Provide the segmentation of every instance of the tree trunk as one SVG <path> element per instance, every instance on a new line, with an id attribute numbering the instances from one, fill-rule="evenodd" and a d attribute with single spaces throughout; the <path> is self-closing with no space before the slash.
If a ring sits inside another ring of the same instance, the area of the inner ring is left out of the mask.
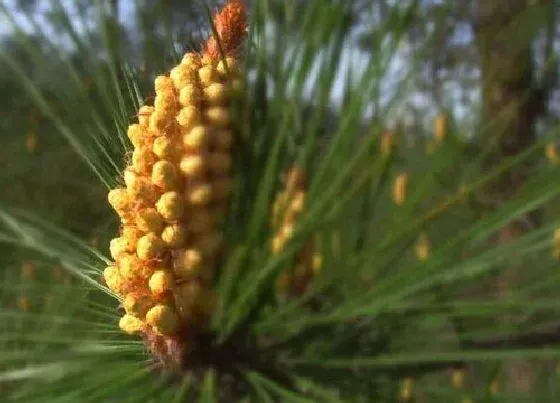
<path id="1" fill-rule="evenodd" d="M 537 30 L 531 30 L 528 25 L 538 25 L 527 19 L 527 12 L 537 5 L 538 1 L 526 0 L 479 0 L 474 20 L 476 39 L 480 53 L 484 122 L 482 135 L 486 137 L 484 142 L 495 141 L 496 148 L 488 165 L 499 164 L 504 157 L 514 156 L 524 151 L 533 144 L 536 138 L 536 122 L 543 108 L 544 98 L 536 83 L 531 46 Z M 529 161 L 502 174 L 491 186 L 489 193 L 496 204 L 497 209 L 501 203 L 514 197 L 530 173 L 531 166 Z M 528 392 L 531 388 L 535 372 L 528 361 L 519 361 L 506 364 L 505 374 L 506 389 L 518 392 Z M 538 224 L 536 211 L 520 220 L 509 224 L 500 230 L 493 242 L 501 244 L 511 241 Z M 508 267 L 503 269 L 493 287 L 498 297 L 507 297 L 514 284 L 521 280 L 522 268 Z M 514 318 L 503 318 L 504 322 L 511 323 Z"/>

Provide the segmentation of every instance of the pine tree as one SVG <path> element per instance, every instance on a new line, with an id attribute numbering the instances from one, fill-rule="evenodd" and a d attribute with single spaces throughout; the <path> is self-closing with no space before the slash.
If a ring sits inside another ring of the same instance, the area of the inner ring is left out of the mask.
<path id="1" fill-rule="evenodd" d="M 112 0 L 72 7 L 54 0 L 45 13 L 35 1 L 18 10 L 3 5 L 1 11 L 13 28 L 0 50 L 11 103 L 2 98 L 5 120 L 7 173 L 0 177 L 7 196 L 0 203 L 2 345 L 0 352 L 0 390 L 7 401 L 147 402 L 220 401 L 354 402 L 391 401 L 444 402 L 540 400 L 559 392 L 553 365 L 559 357 L 555 306 L 558 239 L 553 206 L 560 190 L 557 166 L 542 150 L 554 136 L 537 136 L 536 120 L 544 113 L 542 92 L 525 97 L 536 81 L 530 53 L 535 27 L 509 20 L 531 9 L 541 18 L 547 6 L 508 1 L 486 13 L 482 4 L 475 31 L 482 58 L 482 115 L 470 112 L 480 123 L 476 139 L 466 137 L 452 107 L 438 113 L 425 133 L 412 132 L 393 117 L 410 96 L 402 90 L 424 71 L 414 58 L 399 81 L 391 65 L 411 29 L 429 20 L 423 13 L 433 9 L 431 2 L 369 2 L 233 0 L 210 7 L 180 8 L 177 14 L 152 12 L 160 6 L 147 0 L 131 4 Z M 540 360 L 540 379 L 525 390 L 509 390 L 499 370 L 511 360 Z M 521 272 L 500 299 L 484 291 L 510 274 L 513 266 Z M 511 234 L 512 223 L 526 222 L 538 210 L 541 222 Z M 480 145 L 492 151 L 494 159 L 472 157 Z M 513 41 L 511 29 L 526 28 L 525 42 Z M 359 31 L 364 22 L 378 21 L 374 31 Z M 129 24 L 123 16 L 135 14 L 141 24 Z M 28 16 L 33 32 L 25 32 L 22 16 Z M 490 243 L 493 235 L 512 235 Z M 493 92 L 510 94 L 496 101 Z M 490 147 L 494 135 L 500 148 Z"/>

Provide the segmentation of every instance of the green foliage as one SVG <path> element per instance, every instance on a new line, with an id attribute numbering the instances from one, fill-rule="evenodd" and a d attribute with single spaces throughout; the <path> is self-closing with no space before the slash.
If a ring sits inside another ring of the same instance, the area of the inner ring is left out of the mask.
<path id="1" fill-rule="evenodd" d="M 61 44 L 31 12 L 25 14 L 36 33 L 29 34 L 7 5 L 1 10 L 15 31 L 0 47 L 1 77 L 15 102 L 2 102 L 10 121 L 1 128 L 7 135 L 1 158 L 10 158 L 0 182 L 5 190 L 0 207 L 1 274 L 0 388 L 7 401 L 45 402 L 165 402 L 237 400 L 265 402 L 365 402 L 398 400 L 401 379 L 411 375 L 424 401 L 459 401 L 464 397 L 513 401 L 511 395 L 489 393 L 492 369 L 512 359 L 558 360 L 560 351 L 552 340 L 534 344 L 513 342 L 556 323 L 559 278 L 550 252 L 554 219 L 503 243 L 488 242 L 500 229 L 538 209 L 546 212 L 560 194 L 558 167 L 538 164 L 515 196 L 490 209 L 485 207 L 486 190 L 503 174 L 541 158 L 544 138 L 514 156 L 501 159 L 489 169 L 485 157 L 496 149 L 494 141 L 476 144 L 461 133 L 459 125 L 450 128 L 441 144 L 429 155 L 421 133 L 400 133 L 401 144 L 387 154 L 380 145 L 391 115 L 402 103 L 421 60 L 411 63 L 390 97 L 384 93 L 384 83 L 391 78 L 391 67 L 418 2 L 391 7 L 390 16 L 366 42 L 372 52 L 358 52 L 352 39 L 352 2 L 340 0 L 310 2 L 304 6 L 264 0 L 252 3 L 250 32 L 246 55 L 247 92 L 239 107 L 240 132 L 236 163 L 236 183 L 225 233 L 231 250 L 217 284 L 222 304 L 211 325 L 217 347 L 235 345 L 248 351 L 251 359 L 230 362 L 237 376 L 231 380 L 216 368 L 180 376 L 156 368 L 140 340 L 123 335 L 118 328 L 118 300 L 101 282 L 108 242 L 116 230 L 116 218 L 106 205 L 106 190 L 118 184 L 130 145 L 125 133 L 139 106 L 151 98 L 152 73 L 169 68 L 175 59 L 173 31 L 186 28 L 171 24 L 164 13 L 147 16 L 147 2 L 139 2 L 134 44 L 141 52 L 126 48 L 131 35 L 104 2 L 81 9 L 81 31 L 61 2 L 53 1 L 51 19 L 69 43 Z M 282 172 L 295 162 L 308 174 L 310 186 L 305 212 L 290 242 L 278 256 L 270 254 L 270 213 Z M 322 247 L 322 270 L 304 295 L 285 300 L 275 296 L 275 281 L 307 239 L 314 234 Z M 483 375 L 465 390 L 454 390 L 447 377 L 430 374 L 458 366 L 475 366 Z M 24 153 L 22 135 L 31 129 L 30 109 L 41 115 L 33 129 L 39 135 L 39 155 Z M 409 172 L 409 187 L 404 205 L 392 203 L 392 185 L 397 174 Z M 550 380 L 531 393 L 533 400 L 560 392 L 552 370 L 542 376 Z M 519 269 L 506 295 L 498 293 L 491 284 L 511 268 Z M 432 244 L 427 260 L 417 259 L 415 243 L 424 232 Z M 362 69 L 340 70 L 355 59 L 339 60 L 350 49 L 364 61 Z M 345 85 L 339 105 L 333 103 L 336 82 L 342 75 Z M 20 271 L 23 262 L 33 262 L 34 272 L 31 276 Z M 54 277 L 54 266 L 63 267 L 71 277 Z M 201 6 L 193 19 L 203 21 L 208 9 Z"/>

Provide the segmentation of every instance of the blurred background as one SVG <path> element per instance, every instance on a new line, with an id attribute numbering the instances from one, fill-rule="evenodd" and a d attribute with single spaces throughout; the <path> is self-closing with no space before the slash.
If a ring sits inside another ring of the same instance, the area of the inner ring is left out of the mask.
<path id="1" fill-rule="evenodd" d="M 501 163 L 504 158 L 519 155 L 542 142 L 539 154 L 512 169 L 471 198 L 469 206 L 435 228 L 431 240 L 444 239 L 457 222 L 471 222 L 514 198 L 534 172 L 550 168 L 559 161 L 555 141 L 560 115 L 559 67 L 560 37 L 560 2 L 553 0 L 416 0 L 355 0 L 345 9 L 344 44 L 330 97 L 329 110 L 322 123 L 325 131 L 340 118 L 341 108 L 354 76 L 381 60 L 386 67 L 380 74 L 379 101 L 365 110 L 363 115 L 399 139 L 399 158 L 393 175 L 405 170 L 414 178 L 430 172 L 435 144 L 446 132 L 450 142 L 437 182 L 417 204 L 430 204 L 439 192 L 447 191 Z M 91 168 L 106 170 L 117 178 L 121 166 L 102 167 L 88 156 L 100 153 L 95 142 L 111 141 L 110 130 L 99 140 L 94 133 L 102 128 L 121 130 L 134 118 L 135 104 L 112 98 L 111 85 L 129 89 L 129 76 L 133 74 L 141 99 L 148 100 L 155 74 L 168 70 L 187 51 L 198 50 L 201 38 L 208 34 L 208 10 L 201 1 L 175 0 L 78 0 L 72 1 L 0 0 L 0 167 L 0 203 L 27 209 L 68 230 L 107 253 L 108 240 L 116 230 L 116 221 L 106 201 L 107 187 Z M 0 246 L 0 266 L 5 267 L 6 278 L 31 278 L 34 266 L 51 265 L 50 275 L 55 283 L 64 274 L 31 251 L 4 244 Z M 558 209 L 553 205 L 529 212 L 497 233 L 492 241 L 499 244 L 546 223 L 555 222 Z M 555 376 L 555 360 L 536 368 L 523 359 L 508 366 L 506 381 L 512 388 L 531 389 L 544 372 L 548 381 Z M 292 21 L 307 15 L 303 11 L 312 1 L 270 2 L 271 27 L 269 32 L 271 44 L 290 11 Z M 42 295 L 6 290 L 2 295 L 3 305 L 25 310 L 44 303 Z M 492 280 L 498 294 L 516 286 L 519 275 Z M 108 147 L 106 152 L 116 157 L 124 155 L 130 146 L 119 144 Z M 322 78 L 319 69 L 308 77 L 309 81 Z M 307 98 L 305 108 L 314 109 L 313 99 Z M 545 267 L 557 267 L 552 259 Z M 489 286 L 477 284 L 477 292 Z M 75 137 L 87 139 L 76 145 Z M 320 0 L 327 8 L 330 0 Z M 271 58 L 276 49 L 270 45 Z"/>

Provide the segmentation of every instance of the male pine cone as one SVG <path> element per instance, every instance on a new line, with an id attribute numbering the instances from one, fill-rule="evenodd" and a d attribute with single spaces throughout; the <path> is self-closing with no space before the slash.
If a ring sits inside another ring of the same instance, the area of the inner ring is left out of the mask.
<path id="1" fill-rule="evenodd" d="M 275 232 L 271 246 L 273 254 L 279 254 L 293 234 L 294 228 L 305 207 L 306 189 L 304 174 L 298 167 L 292 166 L 286 175 L 285 188 L 277 195 L 273 206 L 272 219 L 272 225 Z M 313 240 L 308 240 L 296 256 L 295 266 L 281 273 L 277 281 L 277 290 L 279 294 L 301 295 L 306 290 L 314 276 L 320 271 L 322 259 Z"/>
<path id="2" fill-rule="evenodd" d="M 183 338 L 184 329 L 203 328 L 215 307 L 217 297 L 212 287 L 215 266 L 222 244 L 222 234 L 219 225 L 227 207 L 231 184 L 233 133 L 232 118 L 232 101 L 241 89 L 241 72 L 239 64 L 239 48 L 246 34 L 246 10 L 240 1 L 232 0 L 213 18 L 218 38 L 212 36 L 207 42 L 202 53 L 189 53 L 167 74 L 155 78 L 155 97 L 153 106 L 142 106 L 138 112 L 138 122 L 129 126 L 127 134 L 134 148 L 130 162 L 123 173 L 124 187 L 111 190 L 108 195 L 109 202 L 119 216 L 121 224 L 120 236 L 110 242 L 110 252 L 115 263 L 104 270 L 106 285 L 120 297 L 126 313 L 120 320 L 120 328 L 127 333 L 140 333 L 150 336 Z"/>

